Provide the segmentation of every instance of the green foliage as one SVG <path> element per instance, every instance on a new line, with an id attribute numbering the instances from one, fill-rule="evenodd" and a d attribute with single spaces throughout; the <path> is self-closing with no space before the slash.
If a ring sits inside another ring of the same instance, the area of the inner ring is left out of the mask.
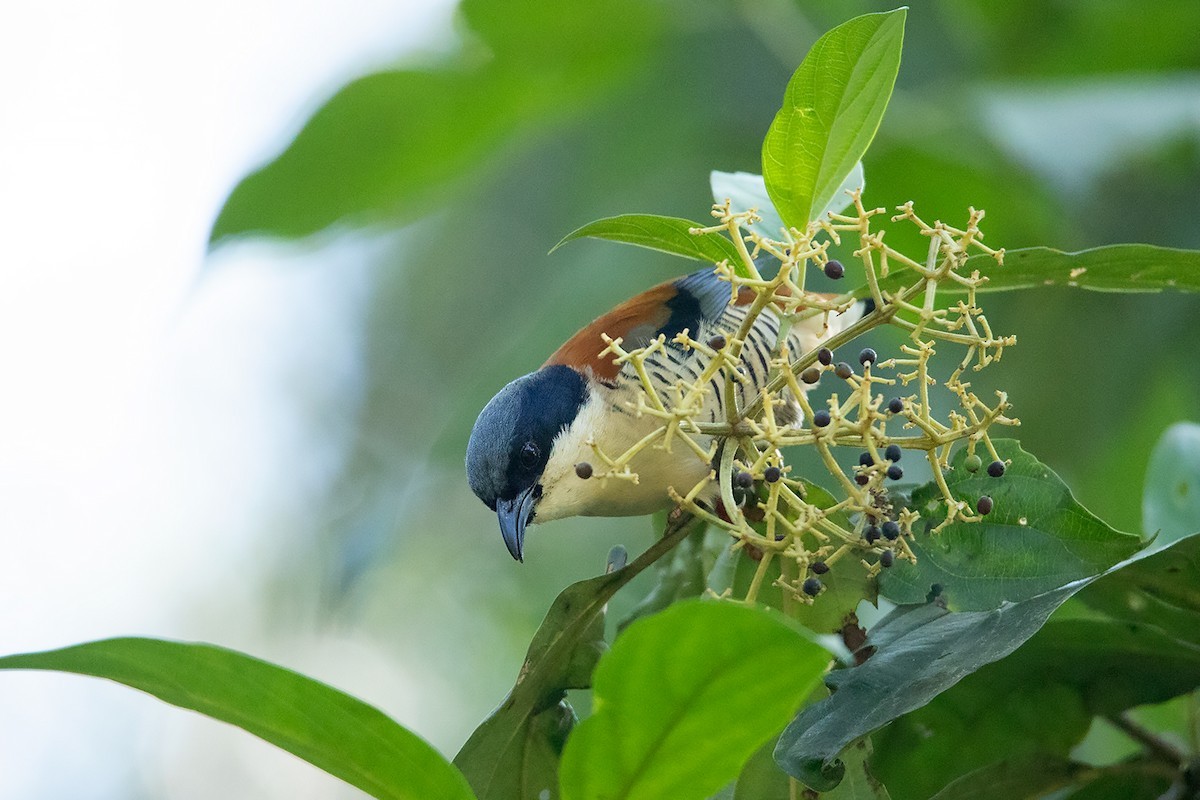
<path id="1" fill-rule="evenodd" d="M 426 800 L 438 798 L 469 800 L 474 797 L 461 775 L 429 745 L 373 707 L 317 681 L 241 653 L 213 646 L 139 638 L 116 638 L 50 651 L 0 657 L 0 670 L 24 669 L 58 671 L 104 678 L 147 692 L 163 701 L 238 726 L 378 798 L 390 800 Z"/>
<path id="2" fill-rule="evenodd" d="M 565 738 L 575 722 L 574 713 L 565 699 L 565 690 L 590 688 L 592 672 L 601 653 L 605 650 L 604 620 L 606 604 L 618 590 L 680 542 L 691 531 L 690 520 L 681 520 L 632 564 L 623 565 L 624 555 L 610 554 L 610 571 L 601 576 L 573 584 L 559 593 L 533 639 L 514 688 L 497 710 L 475 731 L 454 759 L 481 800 L 536 796 L 544 790 L 557 797 L 559 760 Z"/>
<path id="3" fill-rule="evenodd" d="M 714 232 L 695 235 L 689 233 L 689 229 L 706 227 L 690 220 L 645 214 L 634 214 L 601 219 L 580 227 L 563 238 L 553 249 L 557 249 L 567 242 L 588 237 L 628 243 L 687 258 L 713 263 L 728 259 L 731 264 L 740 264 L 741 260 L 734 244 L 724 235 Z"/>
<path id="4" fill-rule="evenodd" d="M 562 766 L 563 797 L 568 800 L 656 798 L 705 798 L 736 776 L 742 764 L 792 714 L 817 681 L 828 662 L 829 654 L 784 624 L 756 609 L 729 604 L 687 601 L 631 625 L 600 664 L 595 677 L 595 715 L 581 724 L 568 742 Z"/>
<path id="5" fill-rule="evenodd" d="M 769 195 L 785 224 L 802 229 L 813 219 L 813 212 L 829 203 L 854 165 L 861 159 L 875 135 L 890 98 L 899 67 L 906 11 L 904 7 L 888 13 L 864 15 L 841 24 L 818 39 L 788 84 L 782 106 L 764 139 L 762 152 L 763 174 Z"/>
<path id="6" fill-rule="evenodd" d="M 1082 507 L 1055 473 L 1012 441 L 994 442 L 1001 459 L 1012 460 L 1001 479 L 991 478 L 984 469 L 972 474 L 965 469 L 966 449 L 957 452 L 947 483 L 954 495 L 973 505 L 983 494 L 994 498 L 994 510 L 978 523 L 953 523 L 935 535 L 917 535 L 910 545 L 918 561 L 898 564 L 881 579 L 881 593 L 899 604 L 921 603 L 935 583 L 943 587 L 946 604 L 954 610 L 986 610 L 1041 594 L 1074 580 L 1091 577 L 1134 553 L 1141 545 L 1140 537 L 1115 531 Z M 920 510 L 929 528 L 945 519 L 938 488 L 932 483 L 913 491 L 912 504 Z"/>
<path id="7" fill-rule="evenodd" d="M 845 768 L 837 756 L 849 743 L 918 708 L 923 714 L 938 715 L 928 704 L 966 676 L 1008 655 L 1033 636 L 1061 604 L 1102 576 L 1096 575 L 987 611 L 949 611 L 936 603 L 900 606 L 871 629 L 865 646 L 874 650 L 863 665 L 830 673 L 825 682 L 835 692 L 827 699 L 806 708 L 782 734 L 775 756 L 786 771 L 821 791 L 838 784 Z M 1154 653 L 1164 655 L 1163 676 L 1172 676 L 1166 685 L 1168 696 L 1200 683 L 1200 670 L 1180 670 L 1181 664 L 1200 664 L 1194 652 L 1169 657 L 1178 644 L 1160 637 L 1144 644 L 1146 633 L 1123 640 L 1120 627 L 1106 629 L 1107 639 L 1097 639 L 1098 631 L 1084 626 L 1066 639 L 1089 652 L 1077 654 L 1057 649 L 1058 638 L 1048 633 L 1053 663 L 1025 665 L 1020 661 L 1000 663 L 992 672 L 1012 666 L 1025 690 L 1032 692 L 1029 709 L 1041 709 L 1047 698 L 1044 676 L 1033 686 L 1025 686 L 1029 674 L 1069 676 L 1080 671 L 1133 688 L 1114 697 L 1101 690 L 1115 688 L 1109 684 L 1094 686 L 1086 696 L 1095 698 L 1097 713 L 1107 713 L 1134 703 L 1160 699 L 1161 684 L 1130 682 L 1115 667 L 1127 669 Z M 1078 714 L 1071 713 L 1069 697 L 1066 714 L 1058 703 L 1044 724 L 1039 710 L 1037 725 L 1074 725 L 1074 737 L 1048 737 L 1071 745 L 1087 731 Z M 984 677 L 958 690 L 968 692 L 977 683 L 993 693 L 985 702 L 991 714 L 1000 714 L 999 706 L 1011 703 L 1012 684 Z M 944 752 L 960 753 L 965 726 L 948 729 Z M 1106 580 L 1120 580 L 1122 571 L 1148 556 L 1144 551 L 1106 573 Z M 1200 546 L 1200 537 L 1177 542 L 1171 550 L 1189 554 Z M 972 726 L 971 737 L 987 753 L 984 736 Z M 932 767 L 921 768 L 935 790 L 939 784 Z M 1111 648 L 1111 661 L 1102 660 L 1092 648 Z M 1020 746 L 1024 742 L 1008 731 L 1001 739 Z M 911 732 L 898 752 L 911 751 L 913 744 Z M 957 710 L 948 715 L 959 727 L 965 724 Z M 928 734 L 921 734 L 925 746 L 930 747 Z M 1150 558 L 1168 557 L 1170 550 Z"/>

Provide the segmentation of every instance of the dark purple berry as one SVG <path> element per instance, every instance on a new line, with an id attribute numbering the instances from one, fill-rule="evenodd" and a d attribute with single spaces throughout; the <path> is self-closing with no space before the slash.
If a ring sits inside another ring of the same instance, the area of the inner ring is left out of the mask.
<path id="1" fill-rule="evenodd" d="M 892 398 L 888 404 L 888 410 L 894 414 L 899 414 L 903 412 L 904 408 L 904 403 L 902 399 L 898 398 Z"/>
<path id="2" fill-rule="evenodd" d="M 988 465 L 987 470 L 990 477 L 997 478 L 1002 477 L 1005 472 L 1005 464 L 1001 461 L 993 461 Z"/>
<path id="3" fill-rule="evenodd" d="M 897 481 L 903 477 L 903 469 L 897 464 L 892 464 L 887 470 L 887 477 L 892 480 Z"/>
<path id="4" fill-rule="evenodd" d="M 844 380 L 850 378 L 853 373 L 853 371 L 849 364 L 845 362 L 839 362 L 835 368 L 835 376 Z"/>
<path id="5" fill-rule="evenodd" d="M 803 382 L 810 385 L 818 382 L 820 378 L 821 372 L 816 366 L 805 369 L 800 376 Z"/>
<path id="6" fill-rule="evenodd" d="M 990 496 L 984 495 L 979 498 L 976 504 L 976 510 L 982 515 L 987 515 L 993 510 L 994 502 Z"/>
<path id="7" fill-rule="evenodd" d="M 882 567 L 889 568 L 894 565 L 895 555 L 892 549 L 887 549 L 880 555 L 880 563 Z"/>
<path id="8" fill-rule="evenodd" d="M 593 468 L 591 464 L 587 462 L 581 462 L 575 465 L 575 472 L 578 477 L 582 479 L 588 479 L 592 477 L 593 473 Z"/>
<path id="9" fill-rule="evenodd" d="M 823 347 L 818 352 L 817 359 L 823 365 L 828 366 L 832 363 L 833 355 L 831 350 Z"/>
<path id="10" fill-rule="evenodd" d="M 824 267 L 824 272 L 826 276 L 832 279 L 840 279 L 844 276 L 845 272 L 844 266 L 837 260 L 829 260 Z"/>
<path id="11" fill-rule="evenodd" d="M 812 563 L 810 567 L 812 572 L 818 575 L 826 574 L 830 568 L 824 561 L 817 561 Z"/>
<path id="12" fill-rule="evenodd" d="M 859 355 L 859 362 L 864 365 L 874 363 L 877 359 L 877 354 L 875 350 L 869 347 L 862 350 Z"/>
<path id="13" fill-rule="evenodd" d="M 890 520 L 883 522 L 882 529 L 883 536 L 890 541 L 894 541 L 899 537 L 901 530 L 897 522 Z"/>
<path id="14" fill-rule="evenodd" d="M 831 421 L 831 416 L 828 410 L 821 409 L 814 412 L 812 422 L 815 427 L 822 428 L 828 426 Z"/>
<path id="15" fill-rule="evenodd" d="M 874 460 L 869 452 L 863 452 L 860 456 L 858 462 L 860 466 L 868 467 L 874 465 Z"/>
<path id="16" fill-rule="evenodd" d="M 734 485 L 740 488 L 747 489 L 753 485 L 754 480 L 752 474 L 747 471 L 739 471 L 734 477 Z"/>
<path id="17" fill-rule="evenodd" d="M 863 486 L 867 485 L 870 479 L 868 474 L 864 473 L 860 473 L 855 475 L 855 481 L 858 485 Z"/>
<path id="18" fill-rule="evenodd" d="M 901 459 L 902 451 L 898 444 L 890 444 L 885 451 L 885 458 L 892 462 L 897 462 Z"/>
<path id="19" fill-rule="evenodd" d="M 871 525 L 864 531 L 864 538 L 868 544 L 872 544 L 880 539 L 881 535 L 880 529 L 876 525 Z"/>
<path id="20" fill-rule="evenodd" d="M 803 583 L 802 588 L 803 592 L 808 595 L 814 597 L 819 594 L 822 588 L 822 584 L 820 580 L 816 578 L 809 578 Z"/>
<path id="21" fill-rule="evenodd" d="M 726 346 L 727 340 L 723 335 L 718 334 L 711 337 L 707 343 L 710 348 L 714 350 L 721 350 Z"/>
<path id="22" fill-rule="evenodd" d="M 769 466 L 764 471 L 764 480 L 768 483 L 775 483 L 781 478 L 781 471 L 779 467 L 775 466 Z"/>

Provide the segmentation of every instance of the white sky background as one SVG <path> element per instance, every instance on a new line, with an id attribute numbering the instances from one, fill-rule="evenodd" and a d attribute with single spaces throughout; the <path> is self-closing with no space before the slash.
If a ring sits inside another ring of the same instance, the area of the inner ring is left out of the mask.
<path id="1" fill-rule="evenodd" d="M 10 5 L 0 17 L 0 558 L 0 653 L 42 649 L 125 633 L 214 640 L 271 657 L 297 648 L 262 642 L 254 624 L 255 556 L 275 549 L 254 536 L 282 513 L 263 499 L 286 484 L 285 513 L 303 517 L 304 497 L 336 468 L 336 447 L 306 439 L 306 426 L 289 414 L 289 383 L 318 371 L 330 384 L 314 401 L 346 416 L 344 387 L 353 386 L 365 245 L 342 245 L 311 254 L 252 245 L 222 255 L 203 272 L 207 231 L 225 195 L 240 176 L 281 147 L 313 108 L 344 81 L 411 48 L 449 41 L 452 0 L 213 0 L 173 3 L 116 1 Z M 340 785 L 224 726 L 199 722 L 128 689 L 74 676 L 0 673 L 0 798 L 126 798 L 131 786 L 155 797 L 331 797 Z M 337 682 L 313 654 L 288 663 Z M 216 590 L 224 607 L 208 616 L 194 612 Z M 245 750 L 242 770 L 222 748 Z M 240 600 L 245 619 L 227 618 Z M 375 670 L 369 652 L 353 658 Z"/>

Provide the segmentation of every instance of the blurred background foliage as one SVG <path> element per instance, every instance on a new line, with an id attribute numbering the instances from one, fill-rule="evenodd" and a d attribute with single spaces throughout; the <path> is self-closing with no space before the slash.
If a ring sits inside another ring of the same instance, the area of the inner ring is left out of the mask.
<path id="1" fill-rule="evenodd" d="M 696 267 L 669 256 L 606 243 L 581 242 L 546 256 L 562 235 L 598 217 L 640 211 L 707 220 L 709 169 L 760 171 L 760 144 L 791 73 L 818 34 L 855 14 L 890 8 L 886 3 L 773 0 L 706 2 L 467 0 L 460 7 L 458 44 L 349 83 L 316 112 L 284 152 L 236 186 L 213 228 L 215 249 L 249 238 L 287 239 L 314 250 L 357 236 L 385 242 L 371 268 L 364 332 L 365 386 L 346 387 L 346 402 L 355 404 L 356 432 L 342 470 L 317 504 L 321 535 L 288 545 L 275 585 L 279 608 L 311 605 L 313 565 L 320 565 L 324 625 L 366 629 L 401 660 L 443 680 L 429 688 L 442 712 L 437 719 L 402 719 L 451 753 L 510 687 L 529 639 L 554 595 L 567 583 L 598 573 L 613 543 L 639 552 L 652 538 L 649 520 L 568 520 L 533 529 L 523 567 L 507 558 L 492 514 L 470 494 L 463 476 L 464 445 L 478 410 L 505 382 L 534 369 L 574 330 L 633 293 Z M 865 162 L 868 203 L 891 207 L 912 199 L 923 217 L 962 221 L 969 205 L 988 210 L 984 228 L 991 246 L 1078 249 L 1120 241 L 1200 248 L 1200 5 L 1195 2 L 942 1 L 913 3 L 896 94 Z M 991 323 L 1020 342 L 987 377 L 1014 401 L 1022 445 L 1061 474 L 1084 505 L 1118 528 L 1140 532 L 1142 480 L 1154 442 L 1172 421 L 1200 417 L 1199 297 L 1174 294 L 1122 295 L 1056 289 L 988 296 Z M 643 584 L 623 591 L 612 619 L 638 600 Z M 898 229 L 888 236 L 925 252 L 920 238 Z"/>

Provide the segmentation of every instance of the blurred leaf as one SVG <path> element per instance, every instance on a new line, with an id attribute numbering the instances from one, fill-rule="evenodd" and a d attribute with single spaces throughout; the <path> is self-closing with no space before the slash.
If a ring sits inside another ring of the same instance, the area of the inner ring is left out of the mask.
<path id="1" fill-rule="evenodd" d="M 1065 759 L 1039 756 L 993 763 L 960 777 L 933 796 L 933 800 L 1035 800 L 1056 789 L 1070 785 L 1084 768 Z"/>
<path id="2" fill-rule="evenodd" d="M 1012 460 L 1002 478 L 991 478 L 983 469 L 972 475 L 965 468 L 966 448 L 957 452 L 945 481 L 955 497 L 972 504 L 983 494 L 994 498 L 994 510 L 979 523 L 954 523 L 936 534 L 919 534 L 909 541 L 918 563 L 900 562 L 880 578 L 880 593 L 900 604 L 921 603 L 935 583 L 943 586 L 945 600 L 954 610 L 984 610 L 999 607 L 1002 603 L 1030 598 L 1075 580 L 1095 575 L 1135 552 L 1141 545 L 1140 537 L 1115 531 L 1083 508 L 1056 474 L 1012 440 L 998 440 L 994 443 L 1001 458 Z M 946 518 L 939 488 L 932 482 L 913 491 L 912 506 L 920 512 L 928 529 Z"/>
<path id="3" fill-rule="evenodd" d="M 496 711 L 478 727 L 453 759 L 481 800 L 502 800 L 513 797 L 536 797 L 542 790 L 549 790 L 548 798 L 558 798 L 558 762 L 566 735 L 574 724 L 574 715 L 565 699 L 566 690 L 590 688 L 593 668 L 607 647 L 604 637 L 604 606 L 620 588 L 678 544 L 691 529 L 691 518 L 682 518 L 632 563 L 601 576 L 574 583 L 559 593 L 531 642 L 525 660 L 512 691 Z"/>
<path id="4" fill-rule="evenodd" d="M 1063 286 L 1110 292 L 1155 292 L 1170 289 L 1193 292 L 1200 291 L 1200 251 L 1168 248 L 1145 244 L 1117 244 L 1070 253 L 1046 247 L 1034 247 L 1006 251 L 1003 266 L 986 254 L 971 255 L 964 268 L 966 275 L 977 268 L 990 279 L 979 291 L 1003 291 L 1049 286 Z M 913 282 L 911 270 L 892 271 L 880 284 L 881 289 L 894 292 Z M 946 282 L 939 287 L 951 293 L 964 291 L 963 286 Z M 854 292 L 859 297 L 869 296 L 869 290 L 864 286 Z"/>
<path id="5" fill-rule="evenodd" d="M 441 67 L 380 72 L 350 82 L 316 112 L 282 154 L 241 181 L 226 200 L 210 235 L 211 246 L 243 234 L 297 237 L 313 234 L 338 222 L 403 224 L 427 213 L 457 187 L 477 180 L 482 162 L 519 131 L 555 121 L 590 103 L 631 75 L 658 37 L 663 10 L 659 5 L 628 0 L 602 0 L 586 4 L 553 3 L 548 0 L 525 0 L 505 3 L 466 2 L 462 11 L 479 38 Z M 483 58 L 469 47 L 483 43 Z"/>
<path id="6" fill-rule="evenodd" d="M 727 260 L 743 278 L 749 275 L 733 242 L 721 233 L 690 234 L 689 229 L 705 226 L 685 219 L 645 214 L 632 214 L 598 220 L 576 229 L 561 240 L 551 251 L 552 252 L 568 242 L 583 238 L 596 238 L 632 244 L 687 258 L 714 263 Z"/>
<path id="7" fill-rule="evenodd" d="M 602 797 L 618 800 L 638 798 L 684 800 L 707 797 L 733 779 L 744 762 L 789 717 L 818 680 L 830 658 L 825 651 L 762 610 L 721 602 L 687 601 L 631 625 L 602 660 L 595 675 L 595 714 L 580 725 L 568 741 L 562 766 L 562 797 L 574 800 Z"/>
<path id="8" fill-rule="evenodd" d="M 864 15 L 843 23 L 818 39 L 789 82 L 782 107 L 771 125 L 763 144 L 763 174 L 770 198 L 785 223 L 803 229 L 812 218 L 814 209 L 822 209 L 833 199 L 843 181 L 865 153 L 878 128 L 892 91 L 900 63 L 906 8 L 885 13 Z"/>
<path id="9" fill-rule="evenodd" d="M 1008 655 L 1037 632 L 1056 608 L 1102 575 L 1077 580 L 1050 591 L 987 611 L 951 612 L 936 604 L 900 606 L 870 630 L 866 644 L 875 651 L 862 665 L 829 673 L 825 682 L 834 693 L 828 698 L 803 710 L 781 737 L 775 758 L 786 771 L 818 790 L 828 790 L 840 782 L 845 766 L 836 757 L 846 745 L 906 713 L 922 707 L 973 672 Z M 1124 649 L 1109 641 L 1113 659 L 1145 659 L 1144 653 L 1136 653 L 1144 639 L 1137 639 Z M 1184 553 L 1200 545 L 1200 538 L 1182 540 L 1172 547 Z M 1150 554 L 1140 553 L 1103 574 L 1113 575 Z M 1019 661 L 1013 664 L 1024 683 L 1030 674 L 1046 673 L 1021 666 Z M 1128 672 L 1102 671 L 1109 681 L 1121 681 Z M 1071 639 L 1083 647 L 1089 646 L 1087 634 Z M 1165 641 L 1159 637 L 1153 645 L 1155 649 Z M 1195 651 L 1183 658 L 1197 659 Z M 1114 625 L 1113 635 L 1124 629 Z"/>
<path id="10" fill-rule="evenodd" d="M 1159 547 L 1200 529 L 1200 424 L 1184 422 L 1173 426 L 1166 431 L 1154 448 L 1148 469 L 1143 504 L 1144 529 L 1148 535 L 1157 535 L 1153 546 Z"/>
<path id="11" fill-rule="evenodd" d="M 242 234 L 305 237 L 346 218 L 355 223 L 383 220 L 399 224 L 422 215 L 444 196 L 452 179 L 462 177 L 517 128 L 519 107 L 513 95 L 520 87 L 469 73 L 422 71 L 386 71 L 350 82 L 313 115 L 286 150 L 271 162 L 244 178 L 229 195 L 209 235 L 212 246 Z"/>
<path id="12" fill-rule="evenodd" d="M 241 653 L 209 645 L 138 638 L 120 638 L 87 643 L 58 650 L 0 657 L 0 668 L 59 671 L 104 678 L 144 691 L 166 702 L 235 725 L 299 757 L 377 798 L 424 800 L 431 798 L 474 798 L 462 776 L 428 744 L 373 707 L 320 682 Z"/>

